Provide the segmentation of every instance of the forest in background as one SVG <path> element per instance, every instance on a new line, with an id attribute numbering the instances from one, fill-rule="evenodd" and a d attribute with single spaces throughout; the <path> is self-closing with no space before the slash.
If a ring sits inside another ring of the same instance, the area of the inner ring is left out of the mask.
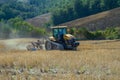
<path id="1" fill-rule="evenodd" d="M 52 22 L 55 26 L 56 25 L 66 22 L 76 19 L 80 18 L 94 14 L 104 11 L 112 9 L 118 7 L 120 7 L 120 0 L 5 0 L 5 1 L 0 3 L 0 20 L 3 19 L 7 20 L 11 18 L 20 17 L 24 19 L 26 19 L 34 17 L 38 15 L 40 15 L 46 13 L 52 13 Z"/>
<path id="2" fill-rule="evenodd" d="M 44 34 L 44 35 L 46 34 L 45 29 L 39 28 L 28 23 L 23 20 L 25 20 L 42 14 L 47 13 L 51 13 L 52 15 L 50 23 L 48 23 L 48 26 L 52 25 L 56 25 L 70 21 L 76 19 L 84 17 L 98 13 L 104 11 L 112 9 L 118 7 L 120 7 L 120 0 L 5 0 L 2 2 L 0 2 L 0 37 L 11 37 L 19 35 L 19 37 L 37 37 Z M 112 35 L 112 38 L 111 37 L 106 38 L 106 36 L 104 36 L 103 37 L 104 33 L 100 31 L 96 31 L 94 34 L 92 31 L 92 33 L 84 29 L 76 30 L 75 31 L 79 33 L 83 32 L 84 35 L 84 32 L 86 37 L 87 35 L 87 39 L 100 39 L 95 37 L 100 36 L 102 35 L 103 39 L 118 39 L 119 37 L 119 29 L 113 28 L 111 29 L 110 27 L 110 31 L 108 28 L 108 35 Z M 114 34 L 118 34 L 117 37 L 114 37 Z M 77 35 L 74 33 L 73 33 L 73 34 Z M 15 34 L 17 35 L 12 35 Z M 6 35 L 3 35 L 4 34 Z M 89 38 L 90 37 L 92 38 Z"/>
<path id="3" fill-rule="evenodd" d="M 48 13 L 53 11 L 53 9 L 56 10 L 59 8 L 63 8 L 68 5 L 69 5 L 70 1 L 71 0 L 6 0 L 2 2 L 0 2 L 0 20 L 3 19 L 7 20 L 11 18 L 18 17 L 22 17 L 20 18 L 26 19 L 34 17 L 38 15 L 45 14 L 43 13 Z"/>
<path id="4" fill-rule="evenodd" d="M 120 7 L 120 0 L 72 0 L 71 2 L 72 4 L 64 8 L 60 8 L 56 10 L 53 11 L 52 18 L 53 24 L 56 25 L 67 22 L 73 20 L 80 18 L 81 18 L 91 15 L 104 11 L 112 9 L 118 7 Z"/>

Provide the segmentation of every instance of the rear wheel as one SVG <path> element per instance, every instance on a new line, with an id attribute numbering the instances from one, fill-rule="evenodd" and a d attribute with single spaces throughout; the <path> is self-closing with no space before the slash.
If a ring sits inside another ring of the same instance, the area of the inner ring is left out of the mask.
<path id="1" fill-rule="evenodd" d="M 52 46 L 51 42 L 47 41 L 46 40 L 45 46 L 46 50 L 52 50 Z"/>

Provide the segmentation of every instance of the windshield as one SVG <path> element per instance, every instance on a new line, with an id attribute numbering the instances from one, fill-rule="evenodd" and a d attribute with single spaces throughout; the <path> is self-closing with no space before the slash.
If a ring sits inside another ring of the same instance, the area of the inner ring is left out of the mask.
<path id="1" fill-rule="evenodd" d="M 62 35 L 67 34 L 67 29 L 65 28 L 54 28 L 53 31 L 53 36 L 56 37 L 59 35 Z"/>
<path id="2" fill-rule="evenodd" d="M 59 33 L 62 34 L 67 34 L 66 29 L 67 28 L 61 28 L 60 30 L 59 28 Z"/>

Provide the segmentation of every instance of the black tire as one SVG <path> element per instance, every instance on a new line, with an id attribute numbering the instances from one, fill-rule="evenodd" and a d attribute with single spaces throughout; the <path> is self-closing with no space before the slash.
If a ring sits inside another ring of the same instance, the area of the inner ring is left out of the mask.
<path id="1" fill-rule="evenodd" d="M 50 41 L 46 41 L 45 44 L 45 49 L 48 50 L 52 50 L 52 45 Z"/>

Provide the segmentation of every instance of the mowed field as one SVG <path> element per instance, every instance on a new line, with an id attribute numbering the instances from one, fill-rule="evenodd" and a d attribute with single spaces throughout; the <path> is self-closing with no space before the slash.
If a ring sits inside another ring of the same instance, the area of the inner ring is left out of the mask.
<path id="1" fill-rule="evenodd" d="M 10 40 L 0 40 L 0 80 L 120 80 L 120 40 L 106 40 L 84 41 L 80 41 L 80 46 L 79 46 L 77 51 L 62 51 L 56 50 L 48 51 L 44 50 L 34 51 L 28 51 L 25 49 L 26 45 L 28 45 L 30 41 L 34 41 L 37 39 L 12 39 Z"/>

